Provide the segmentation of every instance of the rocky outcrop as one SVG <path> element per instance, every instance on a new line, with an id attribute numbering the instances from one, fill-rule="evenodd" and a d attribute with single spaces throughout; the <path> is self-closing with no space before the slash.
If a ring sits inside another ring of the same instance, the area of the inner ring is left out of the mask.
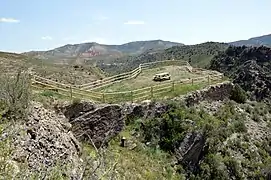
<path id="1" fill-rule="evenodd" d="M 82 102 L 65 106 L 60 108 L 63 113 L 69 120 L 72 126 L 71 130 L 77 139 L 91 143 L 94 143 L 98 148 L 103 144 L 105 144 L 113 137 L 119 133 L 123 129 L 125 124 L 124 121 L 124 117 L 122 113 L 122 107 L 119 105 L 104 105 L 96 106 L 89 102 Z"/>
<path id="2" fill-rule="evenodd" d="M 180 145 L 176 150 L 175 148 L 175 153 L 178 160 L 186 169 L 192 172 L 194 172 L 198 166 L 201 159 L 203 157 L 205 144 L 206 139 L 202 133 L 192 132 L 190 133 L 188 133 Z"/>
<path id="3" fill-rule="evenodd" d="M 262 100 L 265 98 L 270 97 L 271 93 L 271 79 L 270 70 L 264 67 L 259 66 L 256 61 L 247 61 L 244 65 L 240 67 L 234 76 L 234 81 L 232 82 L 239 84 L 240 86 L 251 94 L 251 98 L 255 100 Z"/>
<path id="4" fill-rule="evenodd" d="M 135 118 L 145 118 L 143 119 L 149 118 L 158 117 L 164 113 L 169 109 L 169 105 L 167 103 L 159 102 L 153 102 L 149 100 L 147 100 L 140 103 L 127 103 L 122 105 L 122 112 L 126 118 L 127 120 Z"/>
<path id="5" fill-rule="evenodd" d="M 233 84 L 229 82 L 225 82 L 219 84 L 213 85 L 201 90 L 195 91 L 191 93 L 190 94 L 175 98 L 174 100 L 183 100 L 187 106 L 192 106 L 201 102 L 202 101 L 211 101 L 209 102 L 223 100 L 228 99 L 231 95 L 232 89 L 233 91 L 234 84 Z"/>
<path id="6" fill-rule="evenodd" d="M 97 108 L 95 104 L 91 102 L 87 101 L 82 101 L 84 102 L 77 102 L 70 104 L 70 102 L 67 102 L 63 104 L 57 104 L 55 107 L 55 108 L 58 114 L 62 112 L 67 119 L 72 120 L 88 112 L 92 111 L 96 108 Z"/>
<path id="7" fill-rule="evenodd" d="M 113 137 L 123 130 L 125 123 L 128 124 L 135 118 L 141 118 L 145 119 L 152 118 L 160 116 L 169 110 L 170 104 L 166 102 L 156 102 L 147 100 L 140 103 L 126 103 L 119 105 L 110 104 L 104 105 L 96 105 L 90 102 L 85 101 L 71 104 L 67 104 L 56 106 L 57 112 L 62 112 L 65 117 L 68 118 L 72 126 L 71 130 L 74 134 L 79 140 L 88 141 L 92 140 L 95 145 L 99 146 L 109 141 Z M 176 102 L 184 101 L 188 107 L 197 104 L 202 101 L 212 101 L 223 100 L 229 97 L 233 88 L 233 84 L 227 82 L 212 86 L 205 89 L 198 91 L 196 91 L 190 94 L 176 98 L 175 99 Z"/>
<path id="8" fill-rule="evenodd" d="M 39 104 L 35 103 L 31 108 L 27 122 L 19 127 L 23 132 L 27 132 L 22 136 L 20 133 L 15 139 L 14 145 L 16 150 L 13 156 L 13 161 L 20 163 L 27 163 L 28 168 L 30 171 L 40 173 L 40 174 L 48 172 L 49 174 L 49 168 L 53 167 L 57 165 L 64 168 L 63 164 L 64 165 L 70 166 L 71 170 L 66 175 L 71 178 L 75 177 L 79 177 L 80 171 L 80 153 L 81 151 L 79 142 L 77 140 L 69 130 L 68 130 L 71 126 L 63 116 L 62 117 L 57 115 L 53 112 L 45 109 Z"/>

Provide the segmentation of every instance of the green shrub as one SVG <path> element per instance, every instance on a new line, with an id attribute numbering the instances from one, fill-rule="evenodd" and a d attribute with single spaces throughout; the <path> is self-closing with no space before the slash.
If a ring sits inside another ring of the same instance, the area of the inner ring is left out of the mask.
<path id="1" fill-rule="evenodd" d="M 260 122 L 261 118 L 260 115 L 254 112 L 252 115 L 252 120 L 256 122 Z"/>
<path id="2" fill-rule="evenodd" d="M 71 101 L 73 102 L 71 103 L 75 105 L 80 103 L 81 101 L 82 100 L 78 98 L 75 98 Z"/>
<path id="3" fill-rule="evenodd" d="M 235 132 L 241 133 L 242 132 L 247 132 L 247 129 L 245 125 L 244 121 L 240 120 L 239 121 L 235 121 L 233 124 Z"/>
<path id="4" fill-rule="evenodd" d="M 225 180 L 229 179 L 225 166 L 223 164 L 223 157 L 219 155 L 215 154 L 208 154 L 206 158 L 202 164 L 200 165 L 200 169 L 201 171 L 199 176 L 198 179 L 220 179 Z"/>
<path id="5" fill-rule="evenodd" d="M 225 157 L 224 160 L 225 165 L 226 165 L 228 170 L 230 174 L 230 177 L 235 177 L 237 179 L 242 179 L 242 176 L 240 172 L 241 170 L 240 166 L 236 160 L 232 157 Z"/>
<path id="6" fill-rule="evenodd" d="M 29 105 L 31 92 L 30 93 L 31 87 L 31 80 L 29 74 L 25 71 L 21 70 L 16 73 L 16 75 L 1 75 L 0 78 L 0 101 L 6 105 L 7 110 L 7 114 L 13 116 L 13 120 L 15 116 L 18 119 L 26 115 L 27 111 Z"/>
<path id="7" fill-rule="evenodd" d="M 250 114 L 251 112 L 252 114 L 253 109 L 250 105 L 246 105 L 245 110 L 246 112 Z"/>
<path id="8" fill-rule="evenodd" d="M 236 101 L 238 103 L 245 103 L 247 99 L 247 95 L 245 91 L 242 89 L 240 85 L 236 84 L 233 89 L 231 93 L 230 99 Z"/>
<path id="9" fill-rule="evenodd" d="M 142 129 L 141 127 L 143 139 L 147 142 L 157 142 L 158 144 L 163 150 L 172 152 L 175 148 L 183 139 L 185 135 L 185 134 L 189 128 L 189 125 L 185 124 L 184 121 L 188 115 L 185 109 L 176 109 L 174 108 L 169 112 L 165 114 L 162 118 L 156 119 L 152 119 L 146 120 L 143 124 Z"/>

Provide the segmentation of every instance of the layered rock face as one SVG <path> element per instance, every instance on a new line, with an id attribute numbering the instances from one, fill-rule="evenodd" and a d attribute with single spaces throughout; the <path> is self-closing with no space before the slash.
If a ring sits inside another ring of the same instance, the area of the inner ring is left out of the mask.
<path id="1" fill-rule="evenodd" d="M 61 107 L 61 110 L 68 119 L 72 126 L 71 130 L 77 139 L 95 144 L 95 146 L 99 147 L 102 145 L 107 143 L 111 138 L 115 136 L 123 129 L 125 124 L 124 121 L 124 117 L 122 113 L 122 109 L 120 105 L 104 105 L 96 106 L 90 102 L 83 102 Z"/>
<path id="2" fill-rule="evenodd" d="M 130 120 L 128 119 L 139 118 L 144 118 L 144 119 L 148 118 L 152 118 L 157 117 L 161 115 L 166 112 L 169 108 L 169 106 L 167 103 L 157 102 L 153 102 L 149 100 L 145 101 L 141 102 L 143 103 L 129 103 L 123 104 L 122 108 L 122 112 L 128 121 Z"/>
<path id="3" fill-rule="evenodd" d="M 182 97 L 182 98 L 185 102 L 187 106 L 192 106 L 201 102 L 202 101 L 210 101 L 208 102 L 217 101 L 221 101 L 229 98 L 231 95 L 232 89 L 233 91 L 234 84 L 233 84 L 229 82 L 224 82 L 226 83 L 222 83 L 205 88 L 206 89 L 196 91 Z"/>
<path id="4" fill-rule="evenodd" d="M 98 147 L 107 142 L 113 137 L 123 130 L 125 123 L 129 123 L 130 120 L 136 118 L 145 118 L 143 119 L 158 117 L 164 113 L 167 112 L 170 106 L 167 102 L 153 102 L 148 100 L 141 103 L 127 103 L 120 105 L 111 104 L 101 105 L 96 105 L 90 102 L 83 102 L 72 104 L 66 104 L 56 107 L 58 113 L 62 113 L 68 119 L 72 126 L 71 131 L 73 132 L 77 139 L 93 143 Z M 212 86 L 207 88 L 200 91 L 196 91 L 190 94 L 173 99 L 178 102 L 184 101 L 188 107 L 196 104 L 202 101 L 212 101 L 223 100 L 229 98 L 234 85 L 228 82 Z"/>
<path id="5" fill-rule="evenodd" d="M 204 155 L 204 149 L 206 145 L 206 139 L 202 133 L 196 132 L 192 132 L 187 134 L 183 141 L 177 149 L 175 149 L 175 153 L 177 158 L 179 162 L 185 166 L 189 171 L 196 171 L 196 169 L 198 165 L 199 162 Z"/>

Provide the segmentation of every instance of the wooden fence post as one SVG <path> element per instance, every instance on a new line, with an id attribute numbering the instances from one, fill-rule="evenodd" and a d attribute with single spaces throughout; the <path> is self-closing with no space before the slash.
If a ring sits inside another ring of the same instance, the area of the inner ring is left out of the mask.
<path id="1" fill-rule="evenodd" d="M 102 93 L 102 100 L 104 104 L 105 102 L 105 95 L 106 94 Z"/>
<path id="2" fill-rule="evenodd" d="M 133 91 L 129 92 L 131 93 L 131 101 L 133 104 Z"/>
<path id="3" fill-rule="evenodd" d="M 151 99 L 153 99 L 153 88 L 152 86 L 150 91 L 151 95 Z"/>
<path id="4" fill-rule="evenodd" d="M 194 79 L 192 77 L 192 85 L 194 85 Z"/>
<path id="5" fill-rule="evenodd" d="M 71 104 L 73 99 L 72 87 L 70 84 L 70 92 Z"/>
<path id="6" fill-rule="evenodd" d="M 173 80 L 172 85 L 172 90 L 174 93 L 175 87 L 175 82 Z"/>

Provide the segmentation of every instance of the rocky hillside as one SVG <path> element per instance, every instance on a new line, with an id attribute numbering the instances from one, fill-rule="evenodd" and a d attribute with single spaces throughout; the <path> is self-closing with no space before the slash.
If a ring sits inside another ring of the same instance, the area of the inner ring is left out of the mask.
<path id="1" fill-rule="evenodd" d="M 46 110 L 40 103 L 28 102 L 31 97 L 26 88 L 18 88 L 18 84 L 13 85 L 12 77 L 8 82 L 0 86 L 0 179 L 121 179 L 224 179 L 263 179 L 271 175 L 271 130 L 271 115 L 270 102 L 253 102 L 244 100 L 241 104 L 233 101 L 240 96 L 240 92 L 236 90 L 236 85 L 226 82 L 167 101 L 156 102 L 152 101 L 145 101 L 140 103 L 110 104 L 95 104 L 77 99 L 72 102 L 59 103 L 60 99 L 50 99 Z M 16 96 L 22 92 L 23 96 Z M 26 87 L 26 83 L 22 83 Z M 14 101 L 13 97 L 17 97 Z"/>
<path id="2" fill-rule="evenodd" d="M 271 48 L 265 47 L 264 46 L 258 47 L 247 47 L 243 46 L 239 47 L 230 46 L 225 52 L 221 53 L 214 58 L 211 62 L 211 69 L 217 70 L 224 73 L 231 78 L 232 78 L 234 83 L 238 83 L 243 88 L 251 93 L 253 99 L 264 99 L 271 96 L 270 92 L 271 88 L 271 70 L 270 72 L 271 66 Z"/>
<path id="3" fill-rule="evenodd" d="M 171 60 L 169 59 L 182 60 L 188 61 L 195 67 L 208 67 L 211 60 L 218 52 L 223 51 L 229 46 L 223 43 L 208 42 L 204 43 L 195 45 L 175 46 L 164 50 L 152 51 L 147 51 L 139 55 L 135 56 L 129 56 L 118 58 L 114 60 L 106 61 L 108 60 L 100 60 L 97 64 L 101 69 L 108 73 L 115 74 L 127 71 L 136 68 L 139 64 L 144 63 L 156 61 Z"/>
<path id="4" fill-rule="evenodd" d="M 251 38 L 247 40 L 241 40 L 229 43 L 232 45 L 239 46 L 244 46 L 242 45 L 249 46 L 262 46 L 262 45 L 271 47 L 271 34 L 267 35 L 256 37 Z"/>
<path id="5" fill-rule="evenodd" d="M 90 58 L 102 56 L 120 57 L 127 54 L 139 54 L 144 52 L 147 50 L 156 50 L 169 48 L 173 46 L 178 46 L 184 44 L 172 42 L 159 40 L 153 40 L 151 41 L 140 41 L 132 42 L 120 45 L 109 45 L 94 43 L 96 42 L 77 44 L 70 44 L 47 51 L 35 51 L 24 53 L 24 54 L 41 58 L 79 58 Z"/>

